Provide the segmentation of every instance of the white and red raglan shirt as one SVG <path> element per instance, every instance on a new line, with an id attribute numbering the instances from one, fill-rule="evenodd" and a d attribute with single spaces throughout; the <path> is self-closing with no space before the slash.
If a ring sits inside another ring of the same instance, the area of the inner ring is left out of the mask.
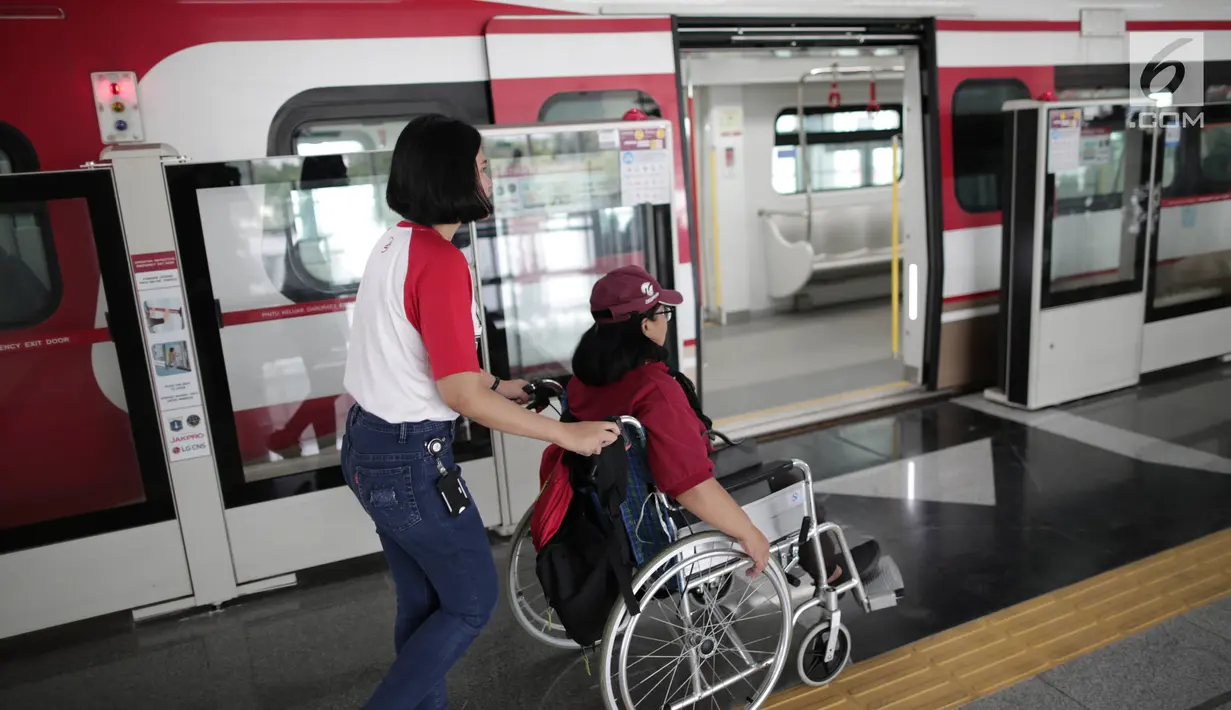
<path id="1" fill-rule="evenodd" d="M 476 343 L 481 326 L 474 300 L 470 269 L 463 253 L 431 228 L 400 221 L 379 239 L 367 261 L 354 306 L 343 387 L 364 410 L 388 422 L 451 421 L 459 416 L 445 404 L 436 389 L 436 381 L 458 373 L 480 371 Z"/>

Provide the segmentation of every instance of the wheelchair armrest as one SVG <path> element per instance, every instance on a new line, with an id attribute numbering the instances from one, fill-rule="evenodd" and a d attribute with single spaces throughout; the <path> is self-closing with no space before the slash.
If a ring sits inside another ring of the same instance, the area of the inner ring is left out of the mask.
<path id="1" fill-rule="evenodd" d="M 775 461 L 725 475 L 717 479 L 726 491 L 743 507 L 782 489 L 805 480 L 804 474 L 800 472 L 792 461 Z M 673 505 L 669 510 L 677 527 L 686 527 L 700 522 L 698 518 L 672 501 Z"/>
<path id="2" fill-rule="evenodd" d="M 782 484 L 775 485 L 780 478 L 787 484 L 803 481 L 803 476 L 795 471 L 794 464 L 790 461 L 773 461 L 739 471 L 726 474 L 719 478 L 719 482 L 727 492 L 732 494 L 763 482 L 769 481 L 773 488 L 778 489 Z M 793 471 L 797 474 L 792 476 Z"/>

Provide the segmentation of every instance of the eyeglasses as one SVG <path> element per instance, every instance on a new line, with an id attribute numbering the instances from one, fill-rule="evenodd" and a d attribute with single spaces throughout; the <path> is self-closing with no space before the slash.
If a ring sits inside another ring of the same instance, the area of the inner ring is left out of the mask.
<path id="1" fill-rule="evenodd" d="M 653 311 L 645 315 L 644 318 L 648 320 L 655 320 L 660 315 L 664 316 L 668 322 L 673 319 L 675 308 L 664 305 L 663 304 Z"/>

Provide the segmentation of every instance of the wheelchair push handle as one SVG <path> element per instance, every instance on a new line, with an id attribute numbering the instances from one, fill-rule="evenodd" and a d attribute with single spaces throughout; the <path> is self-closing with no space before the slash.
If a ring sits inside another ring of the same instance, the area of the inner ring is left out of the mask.
<path id="1" fill-rule="evenodd" d="M 626 449 L 631 448 L 634 444 L 644 440 L 645 431 L 638 419 L 631 416 L 625 415 L 616 418 L 616 422 L 620 427 L 622 437 L 623 437 Z"/>
<path id="2" fill-rule="evenodd" d="M 559 382 L 551 379 L 540 379 L 529 383 L 522 389 L 530 398 L 527 408 L 537 412 L 542 412 L 550 406 L 552 399 L 563 400 L 565 389 Z"/>

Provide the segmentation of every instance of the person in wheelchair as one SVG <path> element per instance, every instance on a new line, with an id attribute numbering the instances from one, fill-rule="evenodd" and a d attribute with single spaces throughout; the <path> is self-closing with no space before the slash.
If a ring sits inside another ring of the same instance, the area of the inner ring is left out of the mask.
<path id="1" fill-rule="evenodd" d="M 645 454 L 647 467 L 657 489 L 704 522 L 735 539 L 756 563 L 750 574 L 755 577 L 765 568 L 771 545 L 719 479 L 739 471 L 716 470 L 716 460 L 721 462 L 713 443 L 712 421 L 701 412 L 693 384 L 681 373 L 671 371 L 666 364 L 668 352 L 664 345 L 675 306 L 684 303 L 680 293 L 662 288 L 655 278 L 639 266 L 625 266 L 606 274 L 593 287 L 590 303 L 595 324 L 583 334 L 572 359 L 573 377 L 566 388 L 569 411 L 580 420 L 597 421 L 628 414 L 638 419 L 648 433 Z M 863 578 L 875 572 L 880 555 L 878 542 L 873 539 L 851 549 L 852 557 Z M 841 564 L 832 536 L 821 537 L 822 555 L 832 571 L 828 581 L 837 586 L 851 577 Z M 815 578 L 819 575 L 819 565 L 809 545 L 802 552 L 801 566 Z M 774 491 L 796 483 L 801 477 L 769 482 Z M 818 504 L 818 522 L 824 522 L 824 513 Z"/>

